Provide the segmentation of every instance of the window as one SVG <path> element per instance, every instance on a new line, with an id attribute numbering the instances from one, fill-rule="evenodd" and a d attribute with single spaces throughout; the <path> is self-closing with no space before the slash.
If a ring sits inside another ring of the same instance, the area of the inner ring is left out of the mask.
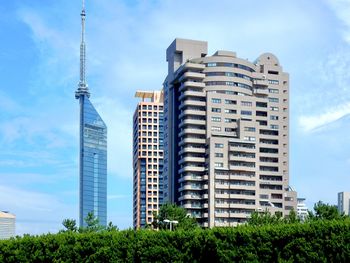
<path id="1" fill-rule="evenodd" d="M 211 63 L 207 63 L 207 67 L 216 67 L 216 63 L 212 63 L 214 62 Z"/>
<path id="2" fill-rule="evenodd" d="M 219 168 L 223 167 L 223 163 L 219 162 L 215 162 L 214 166 L 218 168 Z"/>
<path id="3" fill-rule="evenodd" d="M 280 99 L 271 97 L 267 99 L 269 99 L 269 103 L 270 102 L 278 103 L 280 101 L 278 100 Z"/>
<path id="4" fill-rule="evenodd" d="M 243 115 L 252 115 L 252 111 L 246 111 L 242 110 L 241 113 Z"/>
<path id="5" fill-rule="evenodd" d="M 236 130 L 233 128 L 225 128 L 225 132 L 233 132 Z"/>
<path id="6" fill-rule="evenodd" d="M 267 108 L 267 103 L 265 102 L 256 102 L 256 106 L 259 107 Z"/>
<path id="7" fill-rule="evenodd" d="M 225 146 L 223 144 L 219 143 L 215 143 L 215 148 L 222 148 Z"/>
<path id="8" fill-rule="evenodd" d="M 271 115 L 270 118 L 270 120 L 278 120 L 278 116 L 275 115 Z"/>
<path id="9" fill-rule="evenodd" d="M 279 90 L 277 89 L 268 89 L 269 91 L 269 93 L 273 93 L 278 94 L 279 92 Z"/>
<path id="10" fill-rule="evenodd" d="M 270 128 L 273 129 L 278 130 L 279 126 L 277 125 L 270 125 Z"/>
<path id="11" fill-rule="evenodd" d="M 213 103 L 221 103 L 221 99 L 217 98 L 212 98 L 211 101 Z"/>
<path id="12" fill-rule="evenodd" d="M 253 132 L 255 132 L 256 128 L 255 130 L 255 127 L 244 127 L 244 131 Z"/>
<path id="13" fill-rule="evenodd" d="M 237 102 L 233 100 L 231 100 L 225 99 L 225 104 L 237 104 Z"/>
<path id="14" fill-rule="evenodd" d="M 212 112 L 215 112 L 220 113 L 221 112 L 221 108 L 212 108 Z"/>
<path id="15" fill-rule="evenodd" d="M 238 113 L 237 112 L 236 110 L 230 109 L 225 109 L 225 113 L 234 114 Z"/>
<path id="16" fill-rule="evenodd" d="M 215 153 L 215 157 L 222 158 L 223 157 L 223 153 Z"/>
<path id="17" fill-rule="evenodd" d="M 252 102 L 246 101 L 241 101 L 241 106 L 247 106 L 251 107 L 252 106 Z"/>
<path id="18" fill-rule="evenodd" d="M 221 127 L 213 126 L 211 128 L 212 131 L 221 131 Z"/>
<path id="19" fill-rule="evenodd" d="M 280 108 L 276 107 L 271 106 L 270 109 L 272 111 L 279 111 L 279 109 Z"/>
<path id="20" fill-rule="evenodd" d="M 236 119 L 229 118 L 225 118 L 224 122 L 225 120 L 225 123 L 231 123 L 236 122 Z"/>
<path id="21" fill-rule="evenodd" d="M 221 122 L 221 117 L 219 117 L 213 116 L 212 118 L 211 116 L 211 121 L 214 122 Z"/>
<path id="22" fill-rule="evenodd" d="M 263 111 L 256 111 L 256 116 L 262 116 L 266 117 L 267 116 L 267 112 Z"/>
<path id="23" fill-rule="evenodd" d="M 279 81 L 277 80 L 273 80 L 269 79 L 268 82 L 270 84 L 278 85 L 279 83 Z"/>
<path id="24" fill-rule="evenodd" d="M 255 137 L 251 136 L 245 136 L 244 139 L 246 141 L 254 141 L 257 139 Z"/>

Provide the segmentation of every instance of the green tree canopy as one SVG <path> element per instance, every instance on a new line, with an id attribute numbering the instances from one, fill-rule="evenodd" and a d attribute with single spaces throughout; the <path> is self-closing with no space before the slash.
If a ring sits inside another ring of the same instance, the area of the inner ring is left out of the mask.
<path id="1" fill-rule="evenodd" d="M 159 213 L 154 213 L 154 220 L 151 225 L 155 228 L 164 229 L 169 229 L 170 225 L 164 220 L 177 221 L 179 222 L 175 225 L 173 225 L 175 230 L 176 229 L 181 229 L 188 230 L 193 229 L 197 227 L 199 227 L 197 222 L 196 219 L 187 214 L 186 210 L 184 208 L 180 207 L 175 204 L 171 204 L 167 203 L 161 206 L 159 210 Z"/>
<path id="2" fill-rule="evenodd" d="M 310 211 L 309 212 L 309 219 L 312 220 L 324 219 L 328 220 L 337 219 L 342 219 L 346 216 L 345 215 L 340 213 L 335 205 L 324 204 L 321 200 L 314 205 L 314 213 Z"/>
<path id="3" fill-rule="evenodd" d="M 95 216 L 93 212 L 89 212 L 85 219 L 84 220 L 87 226 L 83 227 L 79 227 L 79 229 L 76 224 L 76 220 L 70 219 L 64 219 L 62 223 L 65 228 L 66 229 L 62 232 L 68 231 L 77 232 L 83 233 L 81 232 L 90 232 L 111 231 L 117 231 L 119 230 L 117 226 L 113 225 L 113 223 L 109 222 L 107 226 L 104 226 L 100 225 L 98 217 Z"/>

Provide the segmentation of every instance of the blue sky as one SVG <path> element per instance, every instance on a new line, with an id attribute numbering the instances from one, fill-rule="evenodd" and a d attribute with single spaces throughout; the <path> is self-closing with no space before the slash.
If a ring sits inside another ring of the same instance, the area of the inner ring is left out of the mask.
<path id="1" fill-rule="evenodd" d="M 310 207 L 319 200 L 335 204 L 338 191 L 350 191 L 350 132 L 350 2 L 343 0 L 326 1 L 292 0 L 287 1 L 231 0 L 211 1 L 159 0 L 147 1 L 87 0 L 87 77 L 93 102 L 108 126 L 108 219 L 123 229 L 132 226 L 132 167 L 131 162 L 132 130 L 132 115 L 137 101 L 133 96 L 137 89 L 153 90 L 160 89 L 166 74 L 165 50 L 175 37 L 187 38 L 208 41 L 210 55 L 217 50 L 233 50 L 239 56 L 254 61 L 262 52 L 272 52 L 278 57 L 285 70 L 290 73 L 291 93 L 291 152 L 290 156 L 291 184 L 306 201 Z M 78 102 L 73 97 L 79 78 L 80 0 L 28 0 L 3 1 L 0 7 L 0 126 L 0 210 L 9 210 L 17 215 L 17 234 L 54 232 L 62 228 L 61 223 L 64 218 L 78 218 Z"/>

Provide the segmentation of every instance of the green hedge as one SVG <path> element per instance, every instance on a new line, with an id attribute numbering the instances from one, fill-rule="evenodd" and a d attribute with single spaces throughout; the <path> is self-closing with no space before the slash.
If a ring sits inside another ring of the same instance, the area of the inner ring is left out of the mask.
<path id="1" fill-rule="evenodd" d="M 334 221 L 318 221 L 301 224 L 289 224 L 258 226 L 242 226 L 234 228 L 217 228 L 206 230 L 199 229 L 191 231 L 161 231 L 141 230 L 137 231 L 129 230 L 114 232 L 90 233 L 78 233 L 68 232 L 56 234 L 48 234 L 40 236 L 27 236 L 10 240 L 0 241 L 0 262 L 350 262 L 350 219 Z"/>

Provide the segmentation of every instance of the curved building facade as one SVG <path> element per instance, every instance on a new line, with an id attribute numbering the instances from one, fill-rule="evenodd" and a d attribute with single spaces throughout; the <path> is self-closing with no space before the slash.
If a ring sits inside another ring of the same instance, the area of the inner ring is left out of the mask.
<path id="1" fill-rule="evenodd" d="M 291 209 L 296 209 L 296 193 L 289 188 L 289 110 L 289 76 L 282 68 L 278 60 L 273 54 L 267 53 L 263 54 L 253 63 L 237 57 L 233 51 L 217 51 L 213 56 L 207 56 L 207 42 L 177 39 L 167 48 L 168 75 L 164 83 L 164 134 L 165 138 L 164 161 L 164 192 L 165 201 L 174 202 L 182 206 L 205 227 L 236 225 L 245 222 L 252 212 L 266 210 L 288 214 Z"/>

